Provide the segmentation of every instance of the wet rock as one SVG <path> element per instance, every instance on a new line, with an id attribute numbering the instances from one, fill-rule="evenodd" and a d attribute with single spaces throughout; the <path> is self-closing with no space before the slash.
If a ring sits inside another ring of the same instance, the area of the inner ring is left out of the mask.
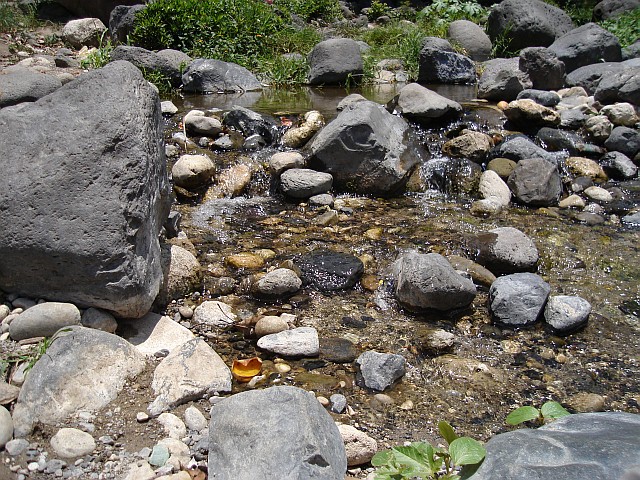
<path id="1" fill-rule="evenodd" d="M 134 321 L 121 321 L 119 326 L 122 332 L 122 336 L 130 343 L 136 346 L 136 350 L 146 356 L 152 356 L 158 352 L 164 350 L 171 352 L 184 343 L 194 338 L 194 334 L 189 330 L 168 317 L 150 312 L 142 318 Z"/>
<path id="2" fill-rule="evenodd" d="M 486 286 L 490 286 L 495 281 L 496 277 L 493 273 L 481 265 L 469 259 L 455 255 L 451 255 L 447 257 L 447 259 L 455 270 L 465 272 L 470 275 L 474 282 L 474 283 Z"/>
<path id="3" fill-rule="evenodd" d="M 322 193 L 326 193 L 331 189 L 333 182 L 333 176 L 330 174 L 309 169 L 293 168 L 283 172 L 280 177 L 280 186 L 284 194 L 294 198 L 305 198 Z"/>
<path id="4" fill-rule="evenodd" d="M 257 345 L 260 348 L 281 355 L 293 357 L 298 357 L 305 356 L 310 357 L 317 356 L 319 352 L 319 341 L 318 334 L 315 328 L 309 327 L 299 327 L 297 328 L 263 336 L 258 340 Z"/>
<path id="5" fill-rule="evenodd" d="M 630 68 L 624 70 L 604 77 L 600 82 L 594 93 L 595 100 L 603 104 L 608 104 L 616 102 L 628 102 L 635 105 L 640 105 L 640 67 Z"/>
<path id="6" fill-rule="evenodd" d="M 350 94 L 345 97 L 340 101 L 336 107 L 336 110 L 341 111 L 353 103 L 361 101 L 368 101 L 365 97 L 359 94 L 355 93 L 354 94 Z"/>
<path id="7" fill-rule="evenodd" d="M 596 162 L 587 158 L 579 157 L 570 157 L 565 160 L 565 165 L 572 174 L 579 177 L 588 177 L 594 180 L 605 181 L 607 180 L 607 176 L 601 166 Z"/>
<path id="8" fill-rule="evenodd" d="M 391 195 L 402 191 L 415 167 L 419 162 L 424 151 L 410 135 L 410 127 L 404 120 L 389 113 L 382 107 L 370 101 L 361 101 L 351 105 L 343 111 L 314 137 L 309 146 L 308 166 L 317 170 L 332 172 L 335 187 L 368 194 L 376 194 Z"/>
<path id="9" fill-rule="evenodd" d="M 454 345 L 455 335 L 442 329 L 426 328 L 427 329 L 421 328 L 416 331 L 416 336 L 419 342 L 421 349 L 428 353 L 437 355 L 442 354 L 452 349 L 453 345 Z"/>
<path id="10" fill-rule="evenodd" d="M 623 216 L 621 219 L 622 223 L 629 226 L 640 226 L 640 212 L 636 212 L 631 214 Z"/>
<path id="11" fill-rule="evenodd" d="M 258 298 L 269 299 L 281 299 L 286 298 L 296 293 L 302 286 L 302 281 L 294 271 L 284 268 L 279 268 L 267 273 L 252 286 L 252 294 Z"/>
<path id="12" fill-rule="evenodd" d="M 0 448 L 4 448 L 7 443 L 12 439 L 13 435 L 14 427 L 11 415 L 8 410 L 4 407 L 0 405 Z"/>
<path id="13" fill-rule="evenodd" d="M 565 65 L 567 74 L 578 68 L 583 66 L 597 63 L 602 60 L 609 62 L 617 62 L 621 61 L 621 48 L 618 39 L 611 33 L 599 26 L 593 23 L 588 23 L 572 30 L 559 37 L 549 46 L 549 50 L 556 54 L 557 56 Z"/>
<path id="14" fill-rule="evenodd" d="M 471 131 L 466 131 L 459 136 L 446 142 L 442 147 L 442 152 L 453 157 L 461 157 L 468 158 L 477 162 L 481 162 L 492 147 L 491 137 L 483 133 Z"/>
<path id="15" fill-rule="evenodd" d="M 245 392 L 234 395 L 216 404 L 212 411 L 209 432 L 209 472 L 219 480 L 270 478 L 341 479 L 347 467 L 345 449 L 339 430 L 329 415 L 312 394 L 296 387 L 284 386 Z M 247 461 L 247 458 L 260 458 L 260 462 Z M 273 426 L 267 429 L 264 425 Z"/>
<path id="16" fill-rule="evenodd" d="M 362 75 L 364 66 L 361 52 L 358 43 L 352 39 L 344 38 L 335 38 L 323 41 L 315 45 L 308 58 L 309 64 L 309 71 L 308 80 L 311 85 L 331 85 L 342 84 L 346 82 L 348 78 L 352 78 L 356 81 Z"/>
<path id="17" fill-rule="evenodd" d="M 506 158 L 493 158 L 487 165 L 487 170 L 493 171 L 499 175 L 501 179 L 506 180 L 514 170 L 516 166 L 516 162 L 510 159 Z"/>
<path id="18" fill-rule="evenodd" d="M 640 447 L 640 420 L 637 415 L 616 412 L 589 413 L 566 416 L 538 429 L 522 429 L 494 436 L 486 445 L 487 454 L 479 469 L 468 480 L 526 479 L 536 475 L 541 471 L 545 471 L 545 478 L 587 478 L 598 479 L 619 478 L 632 479 L 638 474 L 637 459 L 637 452 Z"/>
<path id="19" fill-rule="evenodd" d="M 61 328 L 80 324 L 81 317 L 80 312 L 76 306 L 70 303 L 46 302 L 27 309 L 11 322 L 9 329 L 9 333 L 12 339 L 16 341 L 35 337 L 50 337 Z"/>
<path id="20" fill-rule="evenodd" d="M 599 113 L 606 116 L 615 126 L 621 126 L 632 127 L 640 121 L 640 118 L 636 112 L 634 106 L 626 102 L 610 105 L 606 105 L 601 109 Z"/>
<path id="21" fill-rule="evenodd" d="M 605 115 L 597 115 L 587 119 L 584 126 L 586 131 L 590 137 L 592 137 L 596 142 L 601 143 L 605 142 L 609 137 L 613 129 L 613 125 Z"/>
<path id="22" fill-rule="evenodd" d="M 129 343 L 117 336 L 102 331 L 76 326 L 66 331 L 60 331 L 52 342 L 44 356 L 32 368 L 23 385 L 13 413 L 16 437 L 20 438 L 29 434 L 36 423 L 51 425 L 64 420 L 89 404 L 92 409 L 99 410 L 115 399 L 127 380 L 141 372 L 145 365 L 144 357 Z"/>
<path id="23" fill-rule="evenodd" d="M 487 26 L 487 32 L 493 43 L 500 39 L 506 42 L 510 50 L 517 51 L 527 47 L 533 47 L 537 46 L 548 47 L 557 38 L 570 31 L 574 27 L 571 18 L 561 9 L 538 0 L 506 0 L 494 6 L 489 15 Z"/>
<path id="24" fill-rule="evenodd" d="M 62 86 L 60 80 L 54 76 L 41 73 L 26 69 L 21 68 L 19 69 L 5 70 L 0 73 L 0 108 L 18 104 L 22 102 L 32 102 L 53 92 Z"/>
<path id="25" fill-rule="evenodd" d="M 281 317 L 268 315 L 261 318 L 257 321 L 254 327 L 254 332 L 257 338 L 260 338 L 266 335 L 278 333 L 287 330 L 289 327 L 288 323 L 286 319 Z"/>
<path id="26" fill-rule="evenodd" d="M 324 117 L 317 111 L 310 111 L 305 114 L 301 125 L 290 129 L 285 132 L 282 137 L 282 142 L 283 146 L 291 148 L 299 148 L 305 145 L 325 124 Z"/>
<path id="27" fill-rule="evenodd" d="M 356 347 L 351 341 L 345 338 L 335 337 L 324 337 L 320 339 L 320 356 L 325 360 L 335 363 L 350 363 L 354 361 L 358 354 Z"/>
<path id="28" fill-rule="evenodd" d="M 565 80 L 565 68 L 564 63 L 557 58 L 556 54 L 543 47 L 528 47 L 520 51 L 519 60 L 519 69 L 526 73 L 529 77 L 532 83 L 533 89 L 548 90 L 555 90 L 563 87 Z"/>
<path id="29" fill-rule="evenodd" d="M 171 352 L 155 369 L 151 386 L 156 396 L 155 400 L 149 405 L 148 410 L 151 415 L 157 415 L 182 403 L 201 398 L 206 394 L 231 391 L 232 373 L 220 357 L 203 339 L 196 338 L 185 343 Z"/>
<path id="30" fill-rule="evenodd" d="M 205 301 L 198 306 L 194 311 L 193 321 L 197 324 L 204 324 L 217 327 L 227 327 L 233 325 L 237 317 L 233 312 L 231 307 L 224 303 L 217 301 Z"/>
<path id="31" fill-rule="evenodd" d="M 314 206 L 320 207 L 324 206 L 333 207 L 335 199 L 332 194 L 320 194 L 309 197 L 308 201 L 309 205 Z"/>
<path id="32" fill-rule="evenodd" d="M 557 151 L 566 150 L 570 155 L 583 156 L 598 158 L 605 152 L 603 148 L 586 142 L 583 137 L 572 132 L 553 128 L 543 127 L 538 131 L 536 135 L 546 146 L 549 151 Z"/>
<path id="33" fill-rule="evenodd" d="M 207 116 L 205 112 L 200 110 L 191 110 L 184 116 L 183 121 L 185 127 L 187 131 L 197 135 L 203 135 L 211 137 L 215 137 L 223 131 L 221 120 L 216 117 Z"/>
<path id="34" fill-rule="evenodd" d="M 364 271 L 364 265 L 360 259 L 352 255 L 344 253 L 327 250 L 320 250 L 301 257 L 295 261 L 301 272 L 301 276 L 304 284 L 309 285 L 318 290 L 326 292 L 351 288 L 359 281 Z"/>
<path id="35" fill-rule="evenodd" d="M 279 175 L 284 171 L 290 169 L 296 169 L 303 168 L 305 164 L 304 157 L 299 152 L 293 151 L 288 151 L 284 152 L 277 152 L 269 159 L 269 168 L 272 174 Z"/>
<path id="36" fill-rule="evenodd" d="M 547 206 L 556 205 L 562 193 L 562 184 L 560 175 L 556 166 L 546 160 L 539 158 L 531 158 L 519 161 L 514 171 L 510 176 L 507 182 L 517 200 L 527 205 L 534 206 Z"/>
<path id="37" fill-rule="evenodd" d="M 602 396 L 594 393 L 580 392 L 568 398 L 567 405 L 577 413 L 583 413 L 600 412 L 605 410 L 605 398 Z"/>
<path id="38" fill-rule="evenodd" d="M 581 110 L 577 109 L 568 109 L 560 111 L 560 128 L 567 130 L 577 130 L 581 128 L 585 123 L 588 117 Z"/>
<path id="39" fill-rule="evenodd" d="M 418 82 L 425 83 L 454 84 L 464 84 L 475 83 L 476 79 L 475 63 L 468 57 L 456 52 L 449 46 L 449 48 L 438 48 L 428 43 L 424 45 L 419 54 L 418 63 Z"/>
<path id="40" fill-rule="evenodd" d="M 497 101 L 502 100 L 509 101 L 513 100 L 517 97 L 518 93 L 525 89 L 532 88 L 533 85 L 527 74 L 519 69 L 519 60 L 516 58 L 508 59 L 494 59 L 483 63 L 484 69 L 478 81 L 478 98 Z"/>
<path id="41" fill-rule="evenodd" d="M 569 86 L 582 86 L 588 94 L 593 95 L 595 92 L 602 78 L 605 78 L 624 69 L 624 66 L 618 62 L 607 62 L 603 63 L 597 63 L 583 66 L 576 69 L 567 75 L 566 80 L 566 84 Z"/>
<path id="42" fill-rule="evenodd" d="M 404 117 L 410 120 L 426 124 L 447 121 L 461 116 L 462 112 L 462 108 L 460 104 L 443 96 L 416 83 L 410 83 L 403 88 L 387 105 L 388 111 L 400 113 Z"/>
<path id="43" fill-rule="evenodd" d="M 106 311 L 94 308 L 89 308 L 82 314 L 81 321 L 82 326 L 89 328 L 92 328 L 104 331 L 110 333 L 115 333 L 118 326 L 118 324 L 113 315 Z"/>
<path id="44" fill-rule="evenodd" d="M 633 159 L 640 151 L 640 131 L 628 127 L 618 126 L 613 129 L 609 137 L 604 144 L 607 149 L 620 152 Z"/>
<path id="45" fill-rule="evenodd" d="M 496 172 L 492 170 L 485 170 L 481 175 L 478 189 L 481 195 L 484 199 L 492 201 L 502 207 L 505 207 L 509 205 L 511 197 L 511 192 L 508 186 Z"/>
<path id="46" fill-rule="evenodd" d="M 406 368 L 406 361 L 403 356 L 394 354 L 382 353 L 371 351 L 366 351 L 359 356 L 355 361 L 358 371 L 356 381 L 360 386 L 379 391 L 384 391 L 405 374 Z"/>
<path id="47" fill-rule="evenodd" d="M 543 159 L 553 164 L 556 164 L 561 155 L 553 153 L 550 153 L 539 147 L 529 139 L 523 136 L 518 136 L 509 138 L 492 149 L 489 155 L 492 158 L 506 158 L 517 162 L 524 159 L 539 158 Z"/>
<path id="48" fill-rule="evenodd" d="M 172 169 L 172 177 L 176 185 L 188 189 L 193 189 L 202 187 L 210 183 L 212 175 L 215 173 L 215 166 L 210 158 L 205 155 L 194 155 L 188 154 L 180 157 L 174 165 Z"/>
<path id="49" fill-rule="evenodd" d="M 595 186 L 592 186 L 585 189 L 584 194 L 590 199 L 599 202 L 607 203 L 613 201 L 613 197 L 610 192 L 603 188 Z"/>
<path id="50" fill-rule="evenodd" d="M 445 258 L 436 253 L 420 254 L 414 251 L 403 254 L 392 266 L 392 272 L 395 282 L 395 296 L 401 304 L 411 310 L 434 309 L 442 311 L 466 307 L 474 300 L 476 293 L 476 288 L 472 281 L 462 276 L 454 270 Z"/>
<path id="51" fill-rule="evenodd" d="M 4 380 L 0 380 L 0 405 L 7 405 L 11 403 L 17 399 L 20 389 L 20 388 L 13 385 L 7 384 Z"/>
<path id="52" fill-rule="evenodd" d="M 179 86 L 181 82 L 181 74 L 180 69 L 172 65 L 164 58 L 154 52 L 140 47 L 127 45 L 119 45 L 111 52 L 110 57 L 111 61 L 123 60 L 131 63 L 140 69 L 146 72 L 153 72 L 161 75 L 168 79 L 173 86 Z"/>
<path id="53" fill-rule="evenodd" d="M 55 455 L 62 458 L 73 458 L 82 457 L 91 453 L 96 447 L 95 441 L 90 434 L 74 428 L 62 428 L 51 438 L 50 443 Z"/>
<path id="54" fill-rule="evenodd" d="M 532 273 L 516 273 L 500 277 L 493 283 L 489 291 L 489 307 L 496 323 L 512 326 L 520 326 L 534 323 L 539 317 L 544 307 L 550 292 L 550 286 L 540 277 Z"/>
<path id="55" fill-rule="evenodd" d="M 580 209 L 585 207 L 586 203 L 579 195 L 573 194 L 565 198 L 560 201 L 558 206 L 561 208 L 576 208 Z"/>
<path id="56" fill-rule="evenodd" d="M 478 235 L 471 241 L 471 250 L 476 253 L 476 261 L 496 274 L 514 273 L 534 270 L 539 258 L 538 251 L 532 240 L 518 229 L 511 227 L 500 227 Z"/>
<path id="57" fill-rule="evenodd" d="M 582 298 L 577 296 L 568 296 L 562 295 L 560 296 L 553 296 L 549 297 L 544 313 L 545 321 L 559 333 L 568 333 L 576 330 L 585 325 L 591 312 L 591 306 L 589 302 Z"/>
<path id="58" fill-rule="evenodd" d="M 204 93 L 210 92 L 214 93 L 227 92 L 243 92 L 261 90 L 262 86 L 255 76 L 247 69 L 236 64 L 212 59 L 195 59 L 187 68 L 182 77 L 183 88 L 185 92 Z"/>
<path id="59" fill-rule="evenodd" d="M 560 118 L 559 113 L 552 109 L 544 106 L 531 99 L 523 99 L 511 101 L 504 110 L 505 115 L 509 121 L 516 126 L 521 127 L 530 128 L 550 126 L 557 126 L 560 122 Z"/>
<path id="60" fill-rule="evenodd" d="M 429 168 L 428 173 L 425 177 L 429 184 L 448 194 L 476 195 L 480 178 L 482 173 L 482 169 L 479 164 L 467 159 L 455 159 L 437 159 L 428 161 L 427 165 Z"/>
<path id="61" fill-rule="evenodd" d="M 232 128 L 242 133 L 245 138 L 254 135 L 259 135 L 269 144 L 275 142 L 278 136 L 278 128 L 273 118 L 253 111 L 241 106 L 235 106 L 224 114 L 222 123 L 227 127 Z"/>
<path id="62" fill-rule="evenodd" d="M 23 105 L 19 111 L 0 109 L 0 144 L 5 152 L 12 152 L 10 162 L 5 154 L 1 156 L 0 203 L 8 206 L 0 219 L 0 288 L 36 297 L 102 308 L 124 317 L 140 317 L 148 312 L 159 289 L 162 279 L 158 238 L 170 206 L 159 99 L 136 67 L 126 62 L 113 62 L 104 67 L 84 74 L 37 102 Z M 38 131 L 38 142 L 23 133 L 27 131 Z M 33 183 L 33 169 L 39 172 L 37 189 Z M 42 154 L 41 145 L 52 145 L 46 156 Z"/>
<path id="63" fill-rule="evenodd" d="M 525 89 L 518 94 L 516 100 L 530 99 L 539 104 L 546 107 L 553 107 L 557 105 L 560 101 L 560 96 L 556 92 L 552 92 L 543 90 L 529 89 Z"/>
<path id="64" fill-rule="evenodd" d="M 253 270 L 258 269 L 263 267 L 266 260 L 259 255 L 253 253 L 247 252 L 239 252 L 239 253 L 227 256 L 225 259 L 225 263 L 234 268 L 240 269 L 243 268 Z"/>
<path id="65" fill-rule="evenodd" d="M 368 463 L 377 451 L 378 447 L 376 440 L 363 432 L 350 425 L 340 424 L 338 427 L 345 447 L 347 459 L 347 466 L 352 467 Z"/>
<path id="66" fill-rule="evenodd" d="M 99 18 L 82 18 L 67 22 L 62 29 L 62 36 L 65 42 L 78 49 L 85 45 L 91 47 L 99 47 L 103 33 L 107 28 Z"/>
<path id="67" fill-rule="evenodd" d="M 481 62 L 489 59 L 491 55 L 492 45 L 491 41 L 483 29 L 475 23 L 468 20 L 455 20 L 449 24 L 447 34 L 449 41 L 460 46 L 472 60 Z"/>
<path id="68" fill-rule="evenodd" d="M 606 154 L 601 158 L 600 163 L 606 174 L 610 177 L 617 180 L 633 178 L 637 175 L 638 169 L 637 167 L 627 156 L 620 152 L 613 151 Z"/>

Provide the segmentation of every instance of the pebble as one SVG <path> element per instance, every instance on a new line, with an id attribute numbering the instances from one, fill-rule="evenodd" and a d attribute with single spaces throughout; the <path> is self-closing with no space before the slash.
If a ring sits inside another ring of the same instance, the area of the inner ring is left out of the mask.
<path id="1" fill-rule="evenodd" d="M 158 444 L 154 446 L 148 461 L 150 465 L 157 467 L 161 467 L 166 464 L 170 456 L 169 450 L 167 446 L 162 444 Z"/>
<path id="2" fill-rule="evenodd" d="M 559 208 L 584 208 L 586 204 L 583 198 L 575 194 L 573 194 L 563 199 L 559 203 Z"/>
<path id="3" fill-rule="evenodd" d="M 96 448 L 96 444 L 93 438 L 90 434 L 74 428 L 62 428 L 51 438 L 50 443 L 52 448 L 58 457 L 69 458 L 81 457 L 89 454 Z"/>
<path id="4" fill-rule="evenodd" d="M 193 317 L 194 312 L 192 308 L 187 306 L 181 306 L 178 311 L 182 318 L 189 319 Z"/>
<path id="5" fill-rule="evenodd" d="M 246 252 L 241 252 L 227 257 L 226 256 L 225 263 L 232 267 L 240 269 L 243 268 L 253 270 L 258 269 L 263 267 L 266 261 L 260 256 L 252 253 Z"/>
<path id="6" fill-rule="evenodd" d="M 202 413 L 197 407 L 193 406 L 189 406 L 185 411 L 184 416 L 184 423 L 188 429 L 194 431 L 199 432 L 203 430 L 208 426 L 208 422 Z"/>
<path id="7" fill-rule="evenodd" d="M 600 412 L 605 410 L 605 398 L 599 394 L 584 392 L 580 392 L 570 397 L 567 402 L 570 407 L 578 413 Z"/>
<path id="8" fill-rule="evenodd" d="M 290 372 L 291 370 L 291 366 L 285 363 L 279 363 L 275 365 L 275 368 L 278 373 L 285 374 Z"/>
<path id="9" fill-rule="evenodd" d="M 173 414 L 164 412 L 158 416 L 158 422 L 163 426 L 165 431 L 169 437 L 179 439 L 185 437 L 187 432 L 186 427 L 184 423 L 180 418 Z"/>
<path id="10" fill-rule="evenodd" d="M 1 304 L 0 305 L 0 322 L 4 321 L 6 317 L 10 314 L 11 310 L 10 309 L 7 305 Z"/>
<path id="11" fill-rule="evenodd" d="M 317 356 L 319 352 L 319 341 L 318 334 L 315 328 L 309 327 L 298 327 L 298 328 L 264 336 L 258 340 L 257 346 L 262 349 L 282 355 L 295 357 L 304 356 Z"/>
<path id="12" fill-rule="evenodd" d="M 113 315 L 106 311 L 94 308 L 88 308 L 82 315 L 81 320 L 81 324 L 86 327 L 101 330 L 110 333 L 115 333 L 118 326 L 118 323 Z"/>
<path id="13" fill-rule="evenodd" d="M 288 330 L 289 326 L 286 320 L 281 317 L 277 316 L 272 316 L 271 315 L 260 318 L 254 327 L 254 331 L 257 338 L 260 338 L 266 335 L 275 334 L 283 331 Z"/>
<path id="14" fill-rule="evenodd" d="M 595 186 L 592 186 L 585 189 L 583 193 L 593 200 L 604 202 L 610 202 L 614 199 L 610 192 L 603 188 Z"/>
<path id="15" fill-rule="evenodd" d="M 368 463 L 377 451 L 378 447 L 376 440 L 352 426 L 342 424 L 337 426 L 344 441 L 347 458 L 347 465 L 351 467 Z"/>
<path id="16" fill-rule="evenodd" d="M 142 423 L 147 422 L 150 418 L 150 417 L 147 413 L 143 412 L 139 412 L 136 414 L 136 418 L 137 422 Z"/>
<path id="17" fill-rule="evenodd" d="M 5 450 L 8 455 L 13 456 L 17 456 L 24 452 L 29 446 L 29 442 L 24 439 L 15 439 L 7 442 L 5 446 Z"/>
<path id="18" fill-rule="evenodd" d="M 8 384 L 2 380 L 0 380 L 0 405 L 7 405 L 11 403 L 16 400 L 21 389 L 13 385 Z"/>
<path id="19" fill-rule="evenodd" d="M 6 445 L 11 439 L 13 435 L 14 426 L 13 421 L 11 415 L 7 409 L 1 406 L 0 407 L 0 449 Z"/>
<path id="20" fill-rule="evenodd" d="M 331 407 L 331 411 L 338 414 L 343 413 L 346 408 L 347 404 L 347 400 L 345 396 L 341 394 L 334 394 L 330 396 Z"/>
<path id="21" fill-rule="evenodd" d="M 322 406 L 326 408 L 326 407 L 330 406 L 331 403 L 330 400 L 323 396 L 318 396 L 317 399 Z"/>

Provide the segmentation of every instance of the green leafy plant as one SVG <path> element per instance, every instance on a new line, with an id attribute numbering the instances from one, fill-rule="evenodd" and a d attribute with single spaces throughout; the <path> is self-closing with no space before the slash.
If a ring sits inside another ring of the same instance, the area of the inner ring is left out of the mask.
<path id="1" fill-rule="evenodd" d="M 508 415 L 505 422 L 510 425 L 518 425 L 528 421 L 533 421 L 539 426 L 543 425 L 546 421 L 556 419 L 570 414 L 560 403 L 553 401 L 547 401 L 539 409 L 532 406 L 525 406 L 517 408 Z"/>
<path id="2" fill-rule="evenodd" d="M 436 0 L 423 9 L 418 14 L 418 20 L 426 24 L 431 24 L 438 29 L 446 29 L 450 23 L 456 20 L 466 19 L 478 23 L 484 23 L 488 14 L 487 10 L 474 0 Z"/>
<path id="3" fill-rule="evenodd" d="M 628 46 L 635 42 L 640 36 L 640 6 L 632 11 L 626 12 L 617 17 L 599 22 L 600 26 L 614 34 L 618 39 L 622 47 Z"/>
<path id="4" fill-rule="evenodd" d="M 46 352 L 55 339 L 55 335 L 51 337 L 45 337 L 29 350 L 25 352 L 15 353 L 11 353 L 4 355 L 0 361 L 0 378 L 4 380 L 12 365 L 18 365 L 26 363 L 24 371 L 25 375 L 29 371 Z"/>
<path id="5" fill-rule="evenodd" d="M 392 10 L 390 6 L 383 2 L 379 0 L 372 0 L 371 5 L 368 11 L 368 17 L 374 20 L 382 16 L 389 15 Z"/>
<path id="6" fill-rule="evenodd" d="M 300 17 L 306 21 L 315 20 L 321 20 L 328 22 L 335 20 L 342 17 L 342 11 L 338 0 L 316 0 L 312 1 L 304 0 L 275 0 L 274 5 L 280 10 L 289 14 L 294 14 Z"/>
<path id="7" fill-rule="evenodd" d="M 105 40 L 106 30 L 104 31 L 100 39 L 99 46 L 96 50 L 89 53 L 87 57 L 80 61 L 81 68 L 90 69 L 88 68 L 94 69 L 101 68 L 110 62 L 110 57 L 114 47 L 110 39 Z"/>
<path id="8" fill-rule="evenodd" d="M 461 477 L 457 474 L 459 467 L 477 465 L 482 462 L 486 454 L 486 450 L 480 442 L 469 437 L 458 437 L 449 423 L 441 420 L 438 425 L 440 433 L 447 443 L 449 448 L 435 447 L 426 442 L 414 442 L 407 446 L 398 446 L 386 451 L 379 452 L 372 458 L 371 463 L 377 468 L 375 480 L 407 480 L 415 478 L 428 479 L 456 480 Z"/>
<path id="9" fill-rule="evenodd" d="M 36 15 L 36 7 L 33 5 L 25 5 L 24 8 L 20 8 L 17 4 L 8 2 L 0 2 L 0 33 L 10 33 L 25 30 L 33 27 L 39 24 Z"/>

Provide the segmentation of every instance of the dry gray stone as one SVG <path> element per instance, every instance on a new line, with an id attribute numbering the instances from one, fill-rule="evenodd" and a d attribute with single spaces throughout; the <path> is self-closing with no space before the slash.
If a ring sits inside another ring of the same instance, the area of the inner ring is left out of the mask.
<path id="1" fill-rule="evenodd" d="M 304 356 L 309 357 L 317 356 L 319 353 L 319 337 L 316 329 L 311 327 L 299 327 L 297 328 L 263 336 L 258 340 L 257 345 L 260 348 L 281 355 L 291 357 L 300 357 Z"/>
<path id="2" fill-rule="evenodd" d="M 118 394 L 128 379 L 140 373 L 145 368 L 145 359 L 132 345 L 115 335 L 100 331 L 79 326 L 75 326 L 59 332 L 54 338 L 45 355 L 38 360 L 29 373 L 23 385 L 13 412 L 16 437 L 20 438 L 29 434 L 36 423 L 51 425 L 65 420 L 80 410 L 87 410 L 97 411 L 109 404 Z"/>
<path id="3" fill-rule="evenodd" d="M 478 82 L 478 98 L 500 101 L 500 100 L 509 101 L 513 100 L 517 97 L 518 93 L 525 89 L 532 88 L 533 85 L 528 75 L 519 68 L 519 58 L 511 58 L 509 59 L 493 59 L 483 63 L 483 70 Z"/>
<path id="4" fill-rule="evenodd" d="M 256 77 L 249 70 L 234 63 L 211 59 L 195 59 L 187 68 L 182 77 L 183 87 L 184 91 L 198 93 L 208 93 L 241 92 L 261 90 L 262 86 Z"/>
<path id="5" fill-rule="evenodd" d="M 183 188 L 192 189 L 203 187 L 211 182 L 211 178 L 215 172 L 215 166 L 213 162 L 207 155 L 197 154 L 185 154 L 179 158 L 172 168 L 172 176 L 175 184 Z"/>
<path id="6" fill-rule="evenodd" d="M 118 323 L 113 315 L 106 311 L 94 308 L 89 308 L 82 314 L 81 321 L 82 326 L 100 330 L 110 333 L 115 333 L 118 326 Z"/>
<path id="7" fill-rule="evenodd" d="M 358 368 L 357 379 L 357 383 L 364 387 L 379 391 L 383 391 L 390 387 L 393 383 L 401 378 L 405 374 L 406 368 L 406 361 L 403 356 L 395 354 L 383 353 L 372 351 L 366 351 L 359 356 L 355 362 Z"/>
<path id="8" fill-rule="evenodd" d="M 302 281 L 294 271 L 286 268 L 279 268 L 269 272 L 264 276 L 258 280 L 254 286 L 253 291 L 255 297 L 267 299 L 282 299 L 292 295 L 298 291 L 302 286 Z"/>
<path id="9" fill-rule="evenodd" d="M 9 71 L 7 70 L 0 72 L 0 108 L 18 104 L 22 102 L 32 102 L 53 92 L 62 86 L 61 81 L 54 76 L 37 72 L 23 68 L 16 68 Z"/>
<path id="10" fill-rule="evenodd" d="M 56 456 L 63 458 L 73 458 L 82 457 L 91 453 L 96 447 L 95 439 L 89 433 L 73 428 L 61 428 L 50 440 L 51 446 Z"/>
<path id="11" fill-rule="evenodd" d="M 601 61 L 610 62 L 618 62 L 622 60 L 620 44 L 616 36 L 594 23 L 588 23 L 566 33 L 562 36 L 558 38 L 549 46 L 549 50 L 557 55 L 558 59 L 565 64 L 566 72 L 569 73 L 580 67 L 597 63 Z"/>
<path id="12" fill-rule="evenodd" d="M 239 393 L 217 403 L 212 410 L 209 432 L 209 478 L 219 480 L 252 480 L 269 478 L 287 480 L 301 479 L 332 480 L 343 479 L 347 466 L 345 448 L 339 431 L 333 420 L 312 394 L 296 387 L 284 386 Z M 249 457 L 261 461 L 246 461 Z"/>
<path id="13" fill-rule="evenodd" d="M 36 337 L 50 337 L 61 328 L 81 324 L 81 317 L 80 312 L 76 306 L 70 303 L 46 302 L 34 306 L 26 310 L 11 322 L 9 332 L 12 339 L 19 340 Z"/>
<path id="14" fill-rule="evenodd" d="M 488 36 L 480 26 L 475 23 L 468 20 L 456 20 L 449 24 L 447 36 L 450 42 L 460 46 L 473 61 L 485 61 L 489 59 L 491 55 L 492 45 L 491 41 Z"/>
<path id="15" fill-rule="evenodd" d="M 565 80 L 565 64 L 557 58 L 556 54 L 543 47 L 529 47 L 521 50 L 519 57 L 519 69 L 526 73 L 532 82 L 533 88 L 543 90 L 555 90 L 563 87 Z"/>
<path id="16" fill-rule="evenodd" d="M 310 68 L 309 69 L 308 82 L 313 85 L 319 85 L 323 84 L 332 85 L 344 83 L 350 76 L 357 80 L 363 73 L 364 66 L 360 47 L 356 41 L 346 38 L 335 38 L 323 41 L 315 45 L 308 58 Z"/>
<path id="17" fill-rule="evenodd" d="M 434 122 L 444 122 L 458 117 L 462 115 L 462 106 L 458 103 L 443 96 L 416 83 L 411 83 L 402 88 L 399 94 L 394 97 L 387 105 L 388 110 L 395 113 L 399 113 L 404 117 L 410 120 L 427 124 Z"/>
<path id="18" fill-rule="evenodd" d="M 493 283 L 489 291 L 489 305 L 495 321 L 500 324 L 512 326 L 520 326 L 534 323 L 539 317 L 543 310 L 550 292 L 550 285 L 537 275 L 532 273 L 515 273 L 497 278 Z"/>
<path id="19" fill-rule="evenodd" d="M 82 18 L 67 22 L 62 29 L 62 37 L 67 43 L 78 49 L 84 46 L 95 47 L 99 47 L 101 38 L 106 29 L 104 24 L 99 18 Z"/>

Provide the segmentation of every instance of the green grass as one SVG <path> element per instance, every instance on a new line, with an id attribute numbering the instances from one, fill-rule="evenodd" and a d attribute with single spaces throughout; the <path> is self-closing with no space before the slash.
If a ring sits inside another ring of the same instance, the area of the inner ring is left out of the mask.
<path id="1" fill-rule="evenodd" d="M 599 22 L 600 26 L 617 36 L 623 48 L 632 44 L 640 37 L 640 6 L 632 11 L 625 13 L 618 17 Z"/>
<path id="2" fill-rule="evenodd" d="M 37 20 L 34 7 L 25 7 L 24 10 L 12 4 L 2 2 L 0 5 L 0 33 L 11 33 L 24 30 L 35 27 L 40 23 Z"/>

